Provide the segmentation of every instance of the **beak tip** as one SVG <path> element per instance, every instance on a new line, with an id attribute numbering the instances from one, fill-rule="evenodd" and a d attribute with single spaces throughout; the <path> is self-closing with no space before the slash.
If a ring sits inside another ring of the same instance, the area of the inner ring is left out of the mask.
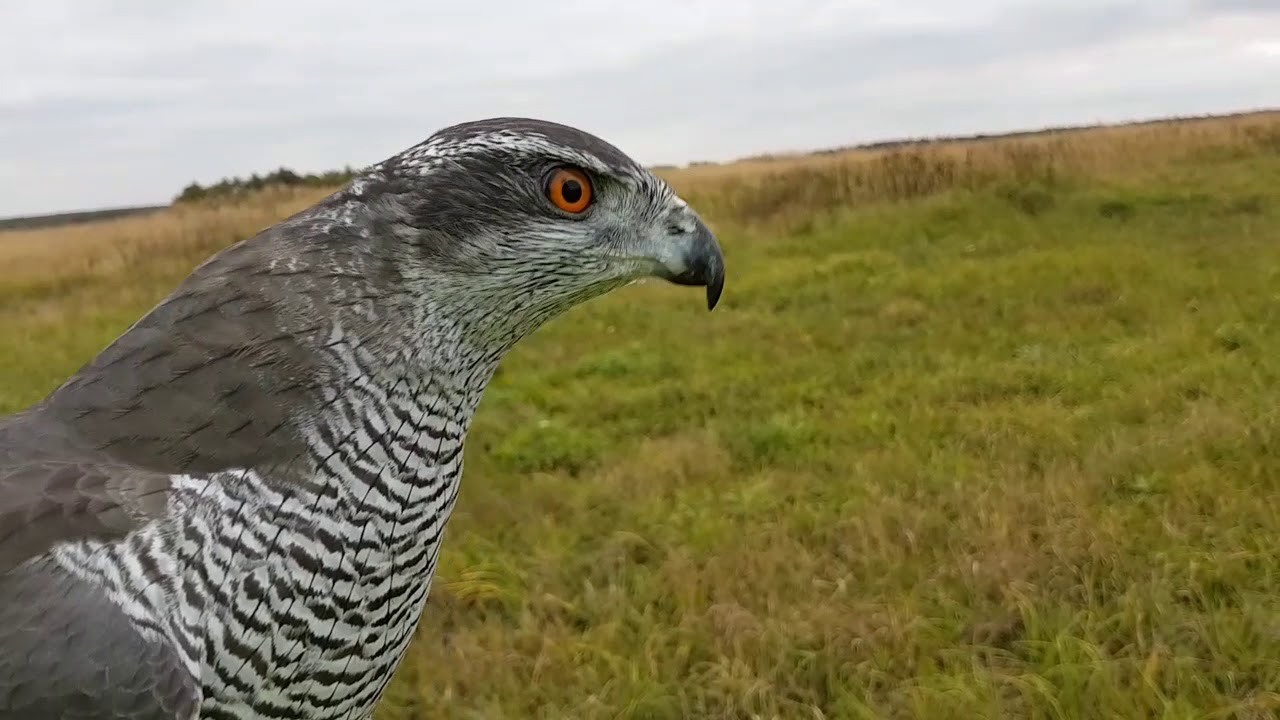
<path id="1" fill-rule="evenodd" d="M 708 311 L 713 311 L 719 302 L 723 288 L 723 275 L 717 275 L 715 279 L 707 285 L 706 292 L 707 305 Z"/>
<path id="2" fill-rule="evenodd" d="M 704 223 L 698 220 L 694 231 L 680 234 L 677 239 L 680 257 L 678 262 L 662 262 L 657 265 L 657 274 L 669 281 L 679 285 L 694 286 L 705 286 L 708 311 L 714 310 L 720 302 L 725 278 L 725 269 L 723 253 L 715 237 Z"/>

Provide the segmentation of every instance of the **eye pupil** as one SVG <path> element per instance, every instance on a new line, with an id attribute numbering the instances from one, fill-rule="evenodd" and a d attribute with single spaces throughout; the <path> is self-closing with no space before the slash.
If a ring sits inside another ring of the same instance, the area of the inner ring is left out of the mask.
<path id="1" fill-rule="evenodd" d="M 567 179 L 564 183 L 561 189 L 561 193 L 566 202 L 572 204 L 576 204 L 582 199 L 583 191 L 581 184 L 575 179 Z"/>

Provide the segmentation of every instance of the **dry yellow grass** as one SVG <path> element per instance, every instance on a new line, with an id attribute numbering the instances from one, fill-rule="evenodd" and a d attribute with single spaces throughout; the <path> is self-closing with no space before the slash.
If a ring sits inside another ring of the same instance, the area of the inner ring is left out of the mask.
<path id="1" fill-rule="evenodd" d="M 730 273 L 723 304 L 710 316 L 678 288 L 631 289 L 589 304 L 535 334 L 509 357 L 483 402 L 467 449 L 468 470 L 427 616 L 379 718 L 1240 718 L 1276 717 L 1280 707 L 1280 317 L 1280 113 L 695 168 L 663 173 L 706 214 L 724 240 Z M 313 201 L 317 193 L 262 195 L 246 207 L 193 207 L 90 226 L 0 234 L 0 411 L 36 400 L 125 327 L 207 254 Z"/>

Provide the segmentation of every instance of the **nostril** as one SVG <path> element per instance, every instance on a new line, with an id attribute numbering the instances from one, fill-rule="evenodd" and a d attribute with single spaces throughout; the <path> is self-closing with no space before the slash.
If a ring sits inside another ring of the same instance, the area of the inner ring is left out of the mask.
<path id="1" fill-rule="evenodd" d="M 679 224 L 681 223 L 672 222 L 667 227 L 668 233 L 675 235 L 686 234 L 690 232 L 691 228 L 687 225 Z"/>

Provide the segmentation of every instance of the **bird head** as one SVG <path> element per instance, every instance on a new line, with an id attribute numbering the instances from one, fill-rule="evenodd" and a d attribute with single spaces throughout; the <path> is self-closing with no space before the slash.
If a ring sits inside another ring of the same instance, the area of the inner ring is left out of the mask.
<path id="1" fill-rule="evenodd" d="M 647 278 L 659 278 L 676 284 L 705 286 L 708 309 L 716 307 L 724 282 L 724 259 L 717 240 L 702 219 L 664 181 L 612 145 L 587 132 L 551 122 L 520 118 L 498 118 L 469 122 L 442 129 L 423 142 L 376 165 L 352 182 L 347 192 L 375 211 L 371 237 L 394 244 L 401 256 L 398 264 L 405 283 L 419 287 L 440 303 L 444 297 L 511 318 L 527 326 L 616 287 Z"/>

